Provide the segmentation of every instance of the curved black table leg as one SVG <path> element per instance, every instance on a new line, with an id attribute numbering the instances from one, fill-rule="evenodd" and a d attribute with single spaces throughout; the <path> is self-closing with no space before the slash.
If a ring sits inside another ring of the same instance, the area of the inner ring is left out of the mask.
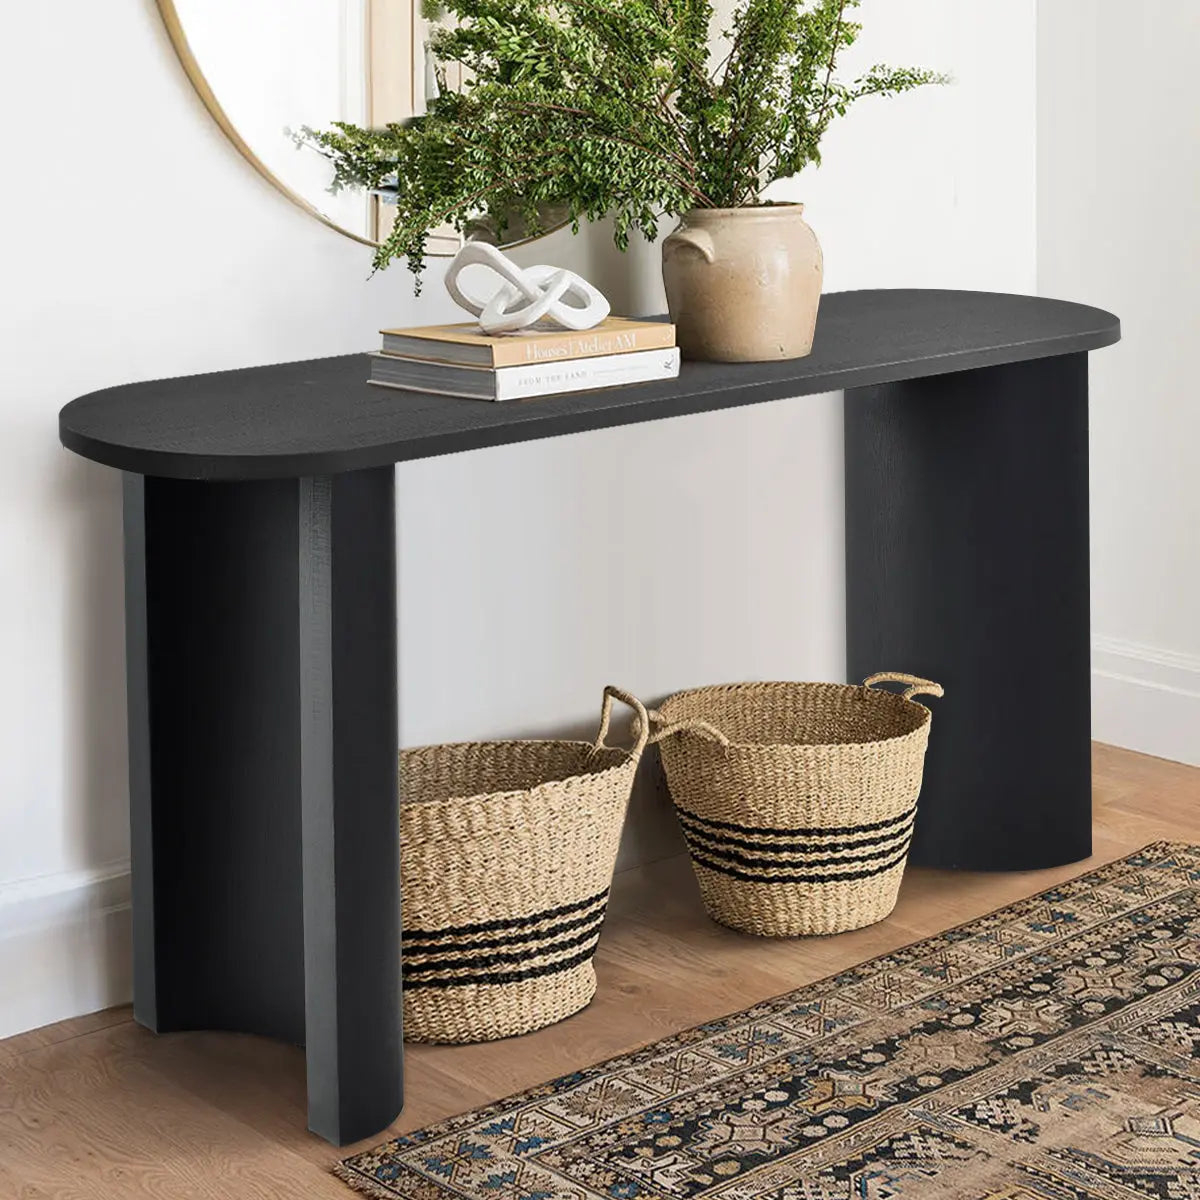
<path id="1" fill-rule="evenodd" d="M 947 698 L 937 703 L 911 857 L 915 864 L 988 870 L 1034 869 L 1076 861 L 1091 854 L 1087 355 L 1077 353 L 846 391 L 845 416 L 848 671 L 852 680 L 881 669 L 909 670 L 944 683 Z"/>
<path id="2" fill-rule="evenodd" d="M 135 999 L 136 1019 L 155 1030 L 220 1029 L 262 1034 L 307 1046 L 310 1129 L 339 1145 L 374 1134 L 390 1123 L 402 1106 L 400 1005 L 394 498 L 394 469 L 387 467 L 318 478 L 216 483 L 125 475 L 125 513 Z"/>

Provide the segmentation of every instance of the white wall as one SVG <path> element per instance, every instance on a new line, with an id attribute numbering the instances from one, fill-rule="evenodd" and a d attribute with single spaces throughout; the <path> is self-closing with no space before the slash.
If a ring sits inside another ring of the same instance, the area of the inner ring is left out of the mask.
<path id="1" fill-rule="evenodd" d="M 65 452 L 56 443 L 56 411 L 68 398 L 111 383 L 365 349 L 381 324 L 447 319 L 435 263 L 424 299 L 414 303 L 403 267 L 368 282 L 366 251 L 309 219 L 268 188 L 225 142 L 183 79 L 150 0 L 16 6 L 0 43 L 0 110 L 9 115 L 0 302 L 4 588 L 0 612 L 7 685 L 0 696 L 0 1034 L 119 1001 L 127 996 L 127 834 L 119 479 Z M 652 699 L 687 683 L 759 677 L 840 677 L 844 668 L 840 404 L 836 396 L 811 398 L 407 465 L 399 470 L 402 741 L 590 729 L 610 678 Z M 859 61 L 923 62 L 955 72 L 957 87 L 864 107 L 829 137 L 823 171 L 784 190 L 809 200 L 808 216 L 824 243 L 830 289 L 898 283 L 1025 291 L 1034 288 L 1034 0 L 867 0 Z M 652 304 L 657 287 L 651 247 L 620 261 L 596 237 L 573 246 L 558 233 L 527 256 L 583 262 L 626 307 Z M 661 851 L 661 830 L 642 797 L 625 861 Z"/>
<path id="2" fill-rule="evenodd" d="M 1038 290 L 1099 305 L 1121 316 L 1122 343 L 1091 357 L 1091 413 L 1094 730 L 1096 738 L 1200 765 L 1200 492 L 1196 485 L 1200 414 L 1195 355 L 1200 326 L 1200 103 L 1195 74 L 1200 48 L 1200 4 L 1165 0 L 1046 0 L 1039 6 Z"/>

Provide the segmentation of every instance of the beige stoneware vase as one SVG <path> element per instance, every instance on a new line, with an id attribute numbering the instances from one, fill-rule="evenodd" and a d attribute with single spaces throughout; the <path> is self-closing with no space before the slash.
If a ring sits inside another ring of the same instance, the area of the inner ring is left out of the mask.
<path id="1" fill-rule="evenodd" d="M 727 209 L 693 209 L 663 244 L 663 273 L 669 310 L 684 358 L 726 362 L 768 361 L 804 357 L 811 351 L 823 277 L 822 253 L 815 235 L 802 218 L 803 204 L 779 204 Z"/>

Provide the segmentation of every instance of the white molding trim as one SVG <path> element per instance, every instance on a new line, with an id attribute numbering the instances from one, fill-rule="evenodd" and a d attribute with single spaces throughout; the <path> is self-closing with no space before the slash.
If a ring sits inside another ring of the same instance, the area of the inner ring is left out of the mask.
<path id="1" fill-rule="evenodd" d="M 129 864 L 123 861 L 92 870 L 77 870 L 0 884 L 0 1038 L 82 1014 L 128 1002 L 132 992 Z"/>
<path id="2" fill-rule="evenodd" d="M 1160 757 L 1200 766 L 1200 656 L 1184 654 L 1114 638 L 1094 637 L 1092 642 L 1093 738 Z"/>

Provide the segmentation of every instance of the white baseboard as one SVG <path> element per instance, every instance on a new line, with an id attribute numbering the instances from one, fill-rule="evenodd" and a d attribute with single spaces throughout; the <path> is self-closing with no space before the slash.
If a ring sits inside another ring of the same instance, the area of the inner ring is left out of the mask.
<path id="1" fill-rule="evenodd" d="M 68 872 L 0 885 L 0 1038 L 129 1001 L 132 991 L 130 906 L 130 879 L 128 862 L 93 870 Z"/>
<path id="2" fill-rule="evenodd" d="M 1092 690 L 1093 736 L 1096 740 L 1140 751 L 1148 754 L 1200 766 L 1200 658 L 1112 638 L 1093 638 L 1092 661 Z"/>

